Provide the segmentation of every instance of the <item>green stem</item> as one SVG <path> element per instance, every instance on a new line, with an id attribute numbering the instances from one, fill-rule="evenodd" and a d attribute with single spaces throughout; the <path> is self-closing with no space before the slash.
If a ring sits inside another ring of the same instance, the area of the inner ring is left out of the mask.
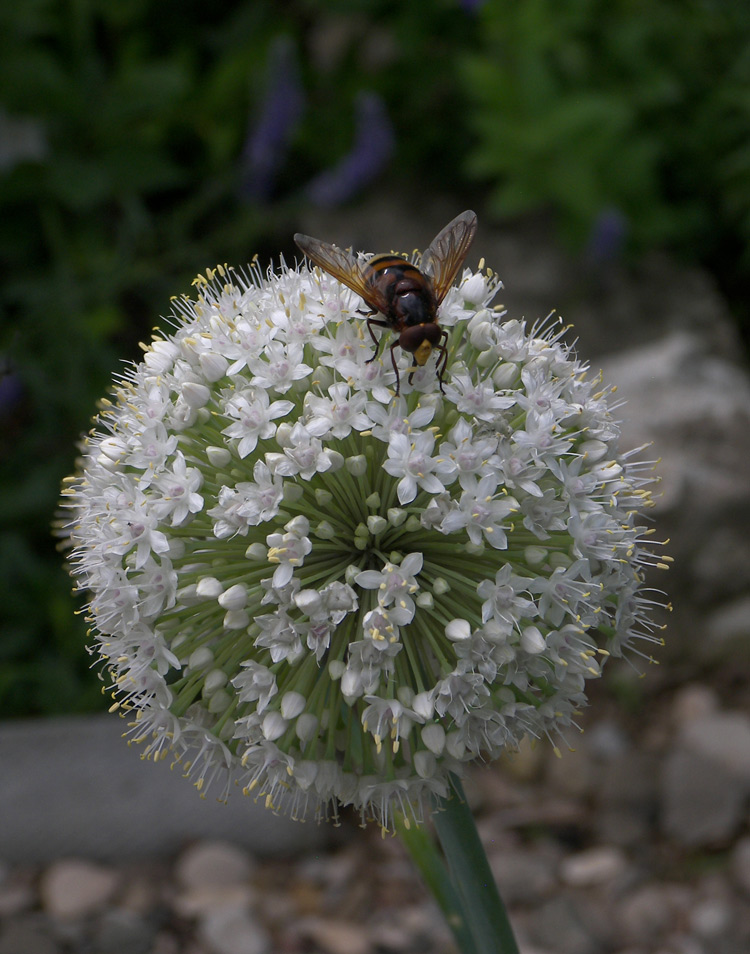
<path id="1" fill-rule="evenodd" d="M 461 901 L 451 880 L 442 857 L 433 838 L 424 826 L 407 825 L 402 815 L 396 814 L 395 826 L 402 842 L 406 848 L 441 910 L 462 954 L 479 954 L 469 929 Z"/>
<path id="2" fill-rule="evenodd" d="M 451 775 L 453 793 L 446 799 L 440 801 L 432 817 L 435 828 L 446 858 L 452 882 L 459 897 L 472 937 L 472 946 L 466 950 L 483 954 L 519 954 L 518 949 L 508 917 L 498 891 L 459 779 Z"/>

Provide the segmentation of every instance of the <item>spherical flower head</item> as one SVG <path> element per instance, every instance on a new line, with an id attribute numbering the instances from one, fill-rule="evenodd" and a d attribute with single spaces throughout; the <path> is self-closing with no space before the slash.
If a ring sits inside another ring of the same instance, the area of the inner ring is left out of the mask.
<path id="1" fill-rule="evenodd" d="M 196 280 L 197 295 L 177 300 L 172 333 L 152 340 L 142 361 L 123 373 L 85 442 L 79 471 L 65 486 L 71 565 L 79 588 L 90 593 L 87 613 L 115 703 L 131 717 L 129 732 L 154 759 L 172 750 L 200 790 L 215 781 L 226 794 L 231 781 L 293 817 L 334 815 L 345 804 L 389 828 L 396 809 L 419 822 L 433 797 L 447 794 L 449 775 L 475 760 L 493 759 L 526 736 L 554 738 L 569 728 L 608 655 L 621 655 L 636 639 L 657 640 L 648 614 L 656 601 L 644 590 L 643 567 L 652 561 L 638 513 L 648 502 L 648 470 L 620 450 L 607 389 L 578 361 L 551 320 L 528 328 L 490 306 L 500 282 L 490 272 L 466 270 L 441 304 L 438 321 L 449 337 L 442 383 L 433 358 L 414 370 L 411 356 L 398 348 L 400 394 L 390 360 L 375 359 L 356 295 L 319 269 L 282 267 L 275 271 L 217 269 Z"/>

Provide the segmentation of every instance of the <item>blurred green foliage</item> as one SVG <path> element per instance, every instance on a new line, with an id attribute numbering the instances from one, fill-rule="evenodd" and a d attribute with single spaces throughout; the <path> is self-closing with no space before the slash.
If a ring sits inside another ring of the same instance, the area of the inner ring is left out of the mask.
<path id="1" fill-rule="evenodd" d="M 576 2 L 495 0 L 482 7 L 482 37 L 478 48 L 462 60 L 462 75 L 470 102 L 469 125 L 476 137 L 467 168 L 490 186 L 489 206 L 499 215 L 512 215 L 546 206 L 554 211 L 565 236 L 580 247 L 603 209 L 616 209 L 625 216 L 633 249 L 640 251 L 660 244 L 683 251 L 692 259 L 723 265 L 730 244 L 736 244 L 725 274 L 750 276 L 750 5 L 732 0 L 580 0 Z"/>
<path id="2" fill-rule="evenodd" d="M 583 246 L 602 213 L 614 209 L 626 220 L 633 253 L 660 243 L 714 266 L 738 290 L 750 272 L 750 7 L 735 0 L 578 0 L 573 3 L 436 0 L 420 5 L 383 0 L 252 0 L 206 4 L 190 0 L 25 0 L 0 4 L 0 257 L 4 271 L 0 297 L 0 606 L 0 716 L 79 711 L 101 704 L 98 683 L 87 670 L 84 623 L 75 616 L 50 530 L 61 479 L 74 468 L 75 444 L 121 361 L 138 358 L 137 345 L 197 271 L 218 262 L 293 253 L 290 240 L 317 176 L 329 170 L 340 198 L 368 189 L 396 188 L 422 208 L 433 193 L 458 192 L 500 217 L 543 208 L 554 212 L 565 237 Z M 362 130 L 357 105 L 363 92 L 378 98 L 390 128 Z"/>

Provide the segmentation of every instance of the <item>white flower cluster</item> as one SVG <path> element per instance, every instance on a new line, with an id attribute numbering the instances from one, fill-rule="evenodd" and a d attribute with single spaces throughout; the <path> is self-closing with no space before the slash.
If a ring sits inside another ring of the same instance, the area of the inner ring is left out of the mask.
<path id="1" fill-rule="evenodd" d="M 529 329 L 489 307 L 499 283 L 489 272 L 465 273 L 442 303 L 439 319 L 450 337 L 443 395 L 431 360 L 409 379 L 410 355 L 400 352 L 401 394 L 389 361 L 374 360 L 356 296 L 325 273 L 284 267 L 266 276 L 220 268 L 197 280 L 197 300 L 179 300 L 173 333 L 152 340 L 141 363 L 125 372 L 85 444 L 80 470 L 65 486 L 71 564 L 80 589 L 91 592 L 88 612 L 117 704 L 133 717 L 130 732 L 154 759 L 173 751 L 200 790 L 213 780 L 233 781 L 293 816 L 334 814 L 342 803 L 389 827 L 396 809 L 419 821 L 431 796 L 446 794 L 448 775 L 472 760 L 494 757 L 526 735 L 551 737 L 568 727 L 585 699 L 585 682 L 636 638 L 659 641 L 648 615 L 655 601 L 644 591 L 643 567 L 652 561 L 637 514 L 648 502 L 649 469 L 619 451 L 606 388 L 574 357 L 551 322 Z"/>

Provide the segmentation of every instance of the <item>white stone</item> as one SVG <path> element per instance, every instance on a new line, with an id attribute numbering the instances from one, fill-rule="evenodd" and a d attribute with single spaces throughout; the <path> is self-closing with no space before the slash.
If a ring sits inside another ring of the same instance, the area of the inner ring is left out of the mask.
<path id="1" fill-rule="evenodd" d="M 591 887 L 614 881 L 624 873 L 627 867 L 627 861 L 622 851 L 615 847 L 603 846 L 590 849 L 571 856 L 565 859 L 560 866 L 560 875 L 563 882 L 573 887 Z"/>
<path id="2" fill-rule="evenodd" d="M 229 907 L 224 907 L 210 913 L 200 922 L 198 932 L 200 938 L 212 954 L 268 954 L 271 949 L 270 938 L 265 930 L 248 911 Z"/>
<path id="3" fill-rule="evenodd" d="M 699 684 L 689 684 L 675 693 L 672 709 L 672 714 L 675 724 L 680 727 L 697 718 L 702 718 L 710 715 L 719 709 L 719 701 L 714 690 L 708 686 Z"/>
<path id="4" fill-rule="evenodd" d="M 351 922 L 320 918 L 308 918 L 300 926 L 300 932 L 303 936 L 312 940 L 316 947 L 328 954 L 367 954 L 371 949 L 369 936 L 362 926 Z"/>
<path id="5" fill-rule="evenodd" d="M 243 884 L 250 876 L 254 867 L 249 855 L 240 848 L 226 842 L 213 841 L 197 843 L 185 850 L 177 861 L 175 868 L 175 875 L 178 882 L 183 888 L 196 888 L 208 885 L 224 885 Z"/>
<path id="6" fill-rule="evenodd" d="M 43 874 L 40 883 L 40 893 L 44 909 L 52 916 L 62 919 L 74 919 L 84 917 L 100 909 L 113 897 L 119 882 L 118 873 L 106 867 L 83 860 L 69 859 L 53 863 Z"/>
<path id="7" fill-rule="evenodd" d="M 720 899 L 705 899 L 697 903 L 690 912 L 689 918 L 691 927 L 697 935 L 706 939 L 715 938 L 725 933 L 731 924 L 732 914 L 728 904 Z"/>

